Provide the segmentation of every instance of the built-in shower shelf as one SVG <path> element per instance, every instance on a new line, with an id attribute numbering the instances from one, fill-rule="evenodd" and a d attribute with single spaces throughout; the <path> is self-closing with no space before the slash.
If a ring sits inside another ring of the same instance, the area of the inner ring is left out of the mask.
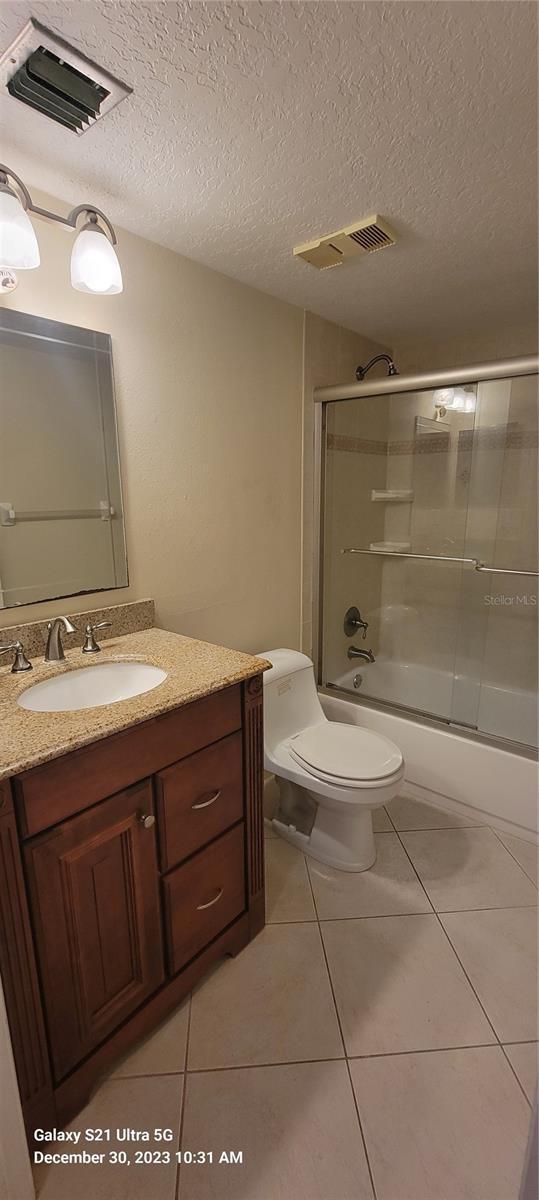
<path id="1" fill-rule="evenodd" d="M 411 550 L 411 542 L 384 541 L 386 542 L 371 543 L 369 547 L 370 551 L 381 553 L 387 553 L 391 554 L 398 553 L 404 553 Z"/>
<path id="2" fill-rule="evenodd" d="M 414 495 L 413 490 L 395 489 L 379 490 L 373 489 L 371 492 L 371 502 L 413 503 Z"/>

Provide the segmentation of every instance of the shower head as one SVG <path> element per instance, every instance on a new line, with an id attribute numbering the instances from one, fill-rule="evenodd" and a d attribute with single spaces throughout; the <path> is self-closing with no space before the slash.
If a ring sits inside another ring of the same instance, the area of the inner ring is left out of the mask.
<path id="1" fill-rule="evenodd" d="M 359 382 L 364 380 L 368 371 L 379 361 L 385 361 L 388 365 L 388 376 L 395 376 L 399 374 L 397 366 L 389 355 L 385 354 L 379 354 L 372 358 L 365 366 L 359 365 L 356 369 L 356 378 Z"/>

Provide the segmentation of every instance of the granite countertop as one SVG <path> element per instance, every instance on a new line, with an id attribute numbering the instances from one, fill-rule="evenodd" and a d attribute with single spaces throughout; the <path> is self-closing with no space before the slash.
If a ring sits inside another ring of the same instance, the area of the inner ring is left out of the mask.
<path id="1" fill-rule="evenodd" d="M 42 656 L 33 661 L 33 671 L 22 674 L 12 674 L 9 666 L 0 668 L 0 780 L 4 779 L 210 694 L 261 672 L 271 666 L 266 660 L 153 627 L 138 632 L 107 639 L 98 655 L 82 655 L 80 648 L 65 650 L 66 658 L 64 663 L 44 663 Z M 22 692 L 37 683 L 66 671 L 89 667 L 105 661 L 141 661 L 160 667 L 167 672 L 166 680 L 151 691 L 129 699 L 90 709 L 63 712 L 39 713 L 23 709 L 15 702 Z"/>

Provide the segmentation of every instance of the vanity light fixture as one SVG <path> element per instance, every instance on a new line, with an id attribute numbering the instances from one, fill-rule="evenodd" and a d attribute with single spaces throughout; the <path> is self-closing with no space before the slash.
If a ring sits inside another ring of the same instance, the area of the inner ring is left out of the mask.
<path id="1" fill-rule="evenodd" d="M 448 411 L 454 411 L 464 413 L 471 413 L 475 412 L 476 403 L 475 398 L 475 392 L 464 387 L 461 386 L 457 387 L 448 387 L 434 390 L 433 397 L 435 409 L 439 411 L 444 415 Z"/>
<path id="2" fill-rule="evenodd" d="M 71 258 L 71 283 L 76 290 L 103 295 L 117 294 L 123 290 L 121 270 L 115 248 L 117 241 L 114 228 L 104 213 L 94 205 L 84 204 L 73 208 L 66 218 L 34 204 L 27 188 L 20 178 L 6 166 L 0 163 L 0 267 L 22 270 L 36 268 L 40 263 L 39 247 L 29 213 L 71 229 L 77 232 Z M 81 227 L 78 223 L 83 216 L 87 219 Z"/>

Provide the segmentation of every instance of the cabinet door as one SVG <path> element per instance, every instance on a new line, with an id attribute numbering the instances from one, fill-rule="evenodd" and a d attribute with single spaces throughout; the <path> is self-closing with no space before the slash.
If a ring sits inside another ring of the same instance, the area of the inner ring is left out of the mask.
<path id="1" fill-rule="evenodd" d="M 114 796 L 29 842 L 25 851 L 45 1006 L 55 1077 L 59 1080 L 137 1008 L 164 979 L 155 837 L 155 828 L 141 817 L 153 817 L 152 785 L 148 779 Z"/>

